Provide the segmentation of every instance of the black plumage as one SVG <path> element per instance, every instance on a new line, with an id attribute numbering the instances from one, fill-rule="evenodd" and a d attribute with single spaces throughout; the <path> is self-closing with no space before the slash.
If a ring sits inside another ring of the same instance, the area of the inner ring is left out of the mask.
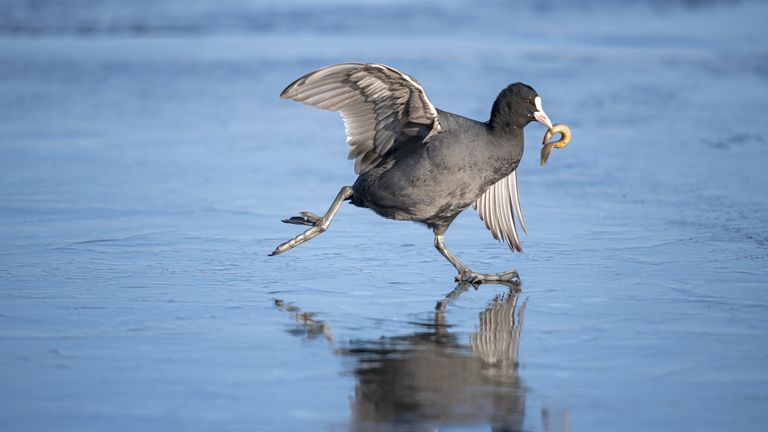
<path id="1" fill-rule="evenodd" d="M 384 65 L 348 63 L 326 67 L 303 76 L 287 87 L 280 96 L 316 107 L 340 112 L 345 121 L 350 158 L 355 160 L 355 170 L 359 175 L 354 184 L 343 188 L 327 213 L 322 217 L 306 212 L 284 221 L 313 227 L 279 247 L 272 254 L 282 253 L 325 231 L 342 201 L 349 200 L 356 206 L 367 208 L 386 218 L 418 222 L 426 225 L 435 232 L 435 246 L 459 271 L 457 278 L 477 283 L 487 281 L 515 281 L 518 277 L 515 271 L 492 274 L 474 273 L 445 247 L 442 237 L 455 217 L 473 204 L 495 238 L 505 240 L 512 250 L 522 251 L 517 232 L 518 222 L 525 229 L 519 202 L 516 170 L 524 151 L 523 127 L 535 119 L 551 129 L 552 123 L 541 108 L 541 99 L 530 86 L 520 83 L 512 84 L 500 92 L 493 104 L 489 121 L 480 122 L 434 108 L 416 79 Z"/>

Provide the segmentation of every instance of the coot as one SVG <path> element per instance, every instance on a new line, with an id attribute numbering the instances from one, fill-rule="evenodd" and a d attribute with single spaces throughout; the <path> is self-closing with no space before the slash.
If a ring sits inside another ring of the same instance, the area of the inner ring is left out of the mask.
<path id="1" fill-rule="evenodd" d="M 484 282 L 519 282 L 517 272 L 513 270 L 492 274 L 475 273 L 444 245 L 443 235 L 459 213 L 473 204 L 495 239 L 505 241 L 512 251 L 522 252 L 517 230 L 517 223 L 526 231 L 519 200 L 516 169 L 523 153 L 523 128 L 534 119 L 548 127 L 547 139 L 554 133 L 561 133 L 562 139 L 553 143 L 546 143 L 547 149 L 564 147 L 570 140 L 570 133 L 564 125 L 554 125 L 542 109 L 541 99 L 533 88 L 523 83 L 514 83 L 502 90 L 494 102 L 489 121 L 479 122 L 435 108 L 418 82 L 408 75 L 382 64 L 345 63 L 325 67 L 302 76 L 282 91 L 281 97 L 322 109 L 340 112 L 345 122 L 350 159 L 355 159 L 354 169 L 358 177 L 353 186 L 343 186 L 324 216 L 303 212 L 282 222 L 311 226 L 305 232 L 278 246 L 270 255 L 277 255 L 308 241 L 326 230 L 343 201 L 348 200 L 354 205 L 370 209 L 385 218 L 418 222 L 434 230 L 434 246 L 459 271 L 455 279 L 476 284 Z"/>

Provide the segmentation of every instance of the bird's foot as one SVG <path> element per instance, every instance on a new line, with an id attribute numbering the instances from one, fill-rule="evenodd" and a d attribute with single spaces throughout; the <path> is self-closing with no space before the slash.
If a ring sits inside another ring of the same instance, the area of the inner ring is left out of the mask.
<path id="1" fill-rule="evenodd" d="M 317 226 L 321 224 L 323 220 L 321 217 L 311 212 L 305 212 L 301 212 L 299 216 L 294 216 L 288 219 L 283 219 L 282 222 L 292 224 L 312 226 Z"/>
<path id="2" fill-rule="evenodd" d="M 476 285 L 484 283 L 505 283 L 519 285 L 520 281 L 519 274 L 515 271 L 502 272 L 491 274 L 476 273 L 468 269 L 466 269 L 458 274 L 454 279 L 458 282 L 467 282 Z"/>

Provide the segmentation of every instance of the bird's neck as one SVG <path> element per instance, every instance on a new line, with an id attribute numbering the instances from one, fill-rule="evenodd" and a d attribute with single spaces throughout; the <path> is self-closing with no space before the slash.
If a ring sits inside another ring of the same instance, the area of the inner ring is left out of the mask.
<path id="1" fill-rule="evenodd" d="M 517 143 L 523 144 L 523 131 L 524 125 L 520 126 L 515 124 L 506 122 L 501 124 L 494 125 L 490 120 L 488 123 L 488 130 L 491 138 L 488 142 L 494 147 L 500 147 L 503 149 L 511 149 Z"/>
<path id="2" fill-rule="evenodd" d="M 498 109 L 494 109 L 491 114 L 490 119 L 486 122 L 494 134 L 503 134 L 519 132 L 530 122 L 530 119 L 526 116 L 517 115 L 501 111 Z"/>
<path id="3" fill-rule="evenodd" d="M 491 139 L 486 142 L 487 150 L 489 154 L 488 163 L 491 163 L 496 169 L 492 171 L 502 176 L 499 179 L 509 175 L 512 171 L 516 169 L 522 157 L 524 149 L 524 137 L 522 127 L 510 127 L 499 129 L 491 129 Z"/>

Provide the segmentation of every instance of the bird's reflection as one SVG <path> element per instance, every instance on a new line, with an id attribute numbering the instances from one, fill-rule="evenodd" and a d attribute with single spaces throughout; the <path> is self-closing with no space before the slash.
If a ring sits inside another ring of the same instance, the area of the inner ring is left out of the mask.
<path id="1" fill-rule="evenodd" d="M 341 355 L 355 359 L 354 374 L 357 381 L 352 406 L 351 430 L 367 431 L 392 430 L 435 430 L 441 426 L 455 426 L 489 424 L 494 431 L 523 431 L 526 391 L 518 372 L 518 351 L 526 304 L 520 301 L 515 286 L 510 286 L 507 292 L 495 296 L 479 315 L 479 322 L 468 343 L 451 331 L 451 325 L 446 322 L 445 313 L 447 307 L 473 286 L 461 283 L 436 305 L 434 317 L 426 322 L 415 323 L 421 329 L 408 335 L 368 340 L 352 340 L 345 347 L 335 350 Z M 297 308 L 276 300 L 278 307 L 292 314 L 293 318 L 301 324 L 301 330 L 292 330 L 312 337 L 321 336 L 333 343 L 334 339 L 327 325 Z"/>

